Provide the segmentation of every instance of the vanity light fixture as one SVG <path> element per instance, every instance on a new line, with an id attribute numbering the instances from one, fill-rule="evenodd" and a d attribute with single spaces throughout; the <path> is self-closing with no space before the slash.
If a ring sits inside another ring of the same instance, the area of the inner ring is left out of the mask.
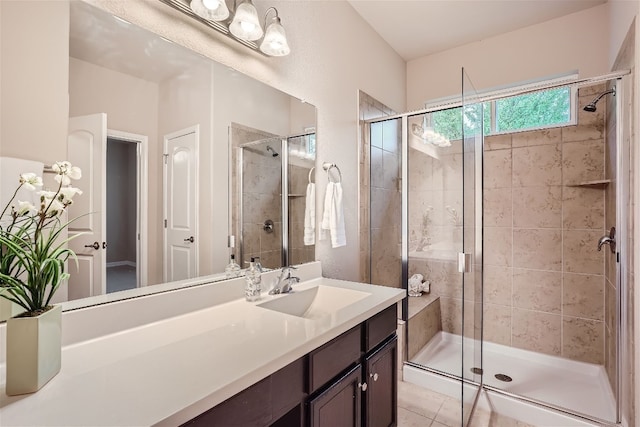
<path id="1" fill-rule="evenodd" d="M 281 24 L 277 9 L 274 7 L 270 7 L 265 14 L 265 25 L 266 31 L 262 42 L 259 49 L 264 53 L 270 56 L 287 56 L 290 52 L 284 27 Z M 275 11 L 275 15 L 272 19 L 271 23 L 267 26 L 267 17 L 270 11 Z"/>
<path id="2" fill-rule="evenodd" d="M 260 24 L 257 11 L 251 0 L 242 0 L 241 3 L 237 5 L 233 19 L 229 27 L 230 32 L 237 38 L 242 40 L 255 41 L 259 39 L 264 35 L 263 30 Z"/>
<path id="3" fill-rule="evenodd" d="M 197 15 L 205 19 L 215 21 L 222 21 L 226 19 L 231 15 L 225 1 L 226 0 L 191 0 L 190 5 L 191 10 Z"/>
<path id="4" fill-rule="evenodd" d="M 201 0 L 159 0 L 202 22 L 208 26 L 252 49 L 258 51 L 268 56 L 287 56 L 290 52 L 285 30 L 281 22 L 278 11 L 275 7 L 269 7 L 264 16 L 264 25 L 261 25 L 259 16 L 256 8 L 251 0 Z M 270 12 L 274 14 L 269 20 Z M 227 7 L 233 3 L 232 8 Z"/>

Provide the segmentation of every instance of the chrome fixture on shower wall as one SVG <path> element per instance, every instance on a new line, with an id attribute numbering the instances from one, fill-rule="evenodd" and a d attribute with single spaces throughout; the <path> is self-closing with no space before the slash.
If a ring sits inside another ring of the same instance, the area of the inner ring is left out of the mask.
<path id="1" fill-rule="evenodd" d="M 278 11 L 275 7 L 271 7 L 266 10 L 264 17 L 264 26 L 261 25 L 257 10 L 251 0 L 233 0 L 233 9 L 228 8 L 227 0 L 160 0 L 185 14 L 194 18 L 221 33 L 253 50 L 258 51 L 267 56 L 287 56 L 290 51 L 284 27 L 282 26 Z M 270 11 L 274 13 L 267 24 Z M 257 42 L 262 39 L 259 46 Z"/>
<path id="2" fill-rule="evenodd" d="M 613 94 L 615 97 L 615 88 L 613 88 L 609 90 L 604 92 L 599 95 L 590 103 L 586 105 L 583 109 L 584 111 L 591 112 L 595 112 L 596 110 L 596 105 L 599 100 L 603 97 L 609 94 Z"/>

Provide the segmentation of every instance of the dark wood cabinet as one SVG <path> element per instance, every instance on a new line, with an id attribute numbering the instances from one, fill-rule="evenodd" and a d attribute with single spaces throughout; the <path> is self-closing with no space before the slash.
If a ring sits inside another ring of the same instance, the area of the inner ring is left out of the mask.
<path id="1" fill-rule="evenodd" d="M 325 426 L 338 427 L 361 427 L 361 405 L 362 369 L 361 365 L 356 365 L 344 375 L 310 400 L 308 404 L 309 418 L 309 427 L 321 427 Z"/>
<path id="2" fill-rule="evenodd" d="M 183 425 L 191 427 L 207 426 L 278 427 L 360 427 L 364 426 L 379 427 L 395 426 L 397 422 L 397 365 L 396 308 L 394 304 L 287 366 L 223 402 Z"/>
<path id="3" fill-rule="evenodd" d="M 397 421 L 397 337 L 393 336 L 388 342 L 373 352 L 366 358 L 366 362 L 364 366 L 364 377 L 368 386 L 366 390 L 363 394 L 363 407 L 364 425 L 368 427 L 387 427 L 396 425 Z"/>

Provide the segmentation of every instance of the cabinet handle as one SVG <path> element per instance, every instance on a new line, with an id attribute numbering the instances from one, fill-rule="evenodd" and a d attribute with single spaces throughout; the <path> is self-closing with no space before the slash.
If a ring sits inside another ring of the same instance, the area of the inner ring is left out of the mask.
<path id="1" fill-rule="evenodd" d="M 374 382 L 378 380 L 378 376 L 379 377 L 377 373 L 373 373 L 375 374 L 370 374 L 370 377 L 372 377 Z"/>
<path id="2" fill-rule="evenodd" d="M 358 383 L 358 387 L 364 392 L 367 390 L 367 386 L 368 387 L 366 382 L 364 383 Z"/>

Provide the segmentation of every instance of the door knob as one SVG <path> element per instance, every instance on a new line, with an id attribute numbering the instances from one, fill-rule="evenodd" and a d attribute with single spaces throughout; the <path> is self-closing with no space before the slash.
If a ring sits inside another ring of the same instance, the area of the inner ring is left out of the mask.
<path id="1" fill-rule="evenodd" d="M 102 243 L 102 248 L 105 249 L 107 248 L 107 243 L 105 242 Z"/>
<path id="2" fill-rule="evenodd" d="M 98 250 L 100 249 L 100 245 L 97 241 L 90 245 L 84 245 L 85 248 L 92 248 L 96 250 Z"/>
<path id="3" fill-rule="evenodd" d="M 358 383 L 358 387 L 364 392 L 366 391 L 368 387 L 366 382 L 362 383 Z"/>
<path id="4" fill-rule="evenodd" d="M 378 380 L 379 376 L 378 373 L 372 373 L 371 372 L 370 377 L 372 377 L 374 382 Z"/>
<path id="5" fill-rule="evenodd" d="M 194 238 L 192 235 L 191 237 L 184 239 L 184 242 L 187 243 L 193 243 L 195 239 Z"/>

